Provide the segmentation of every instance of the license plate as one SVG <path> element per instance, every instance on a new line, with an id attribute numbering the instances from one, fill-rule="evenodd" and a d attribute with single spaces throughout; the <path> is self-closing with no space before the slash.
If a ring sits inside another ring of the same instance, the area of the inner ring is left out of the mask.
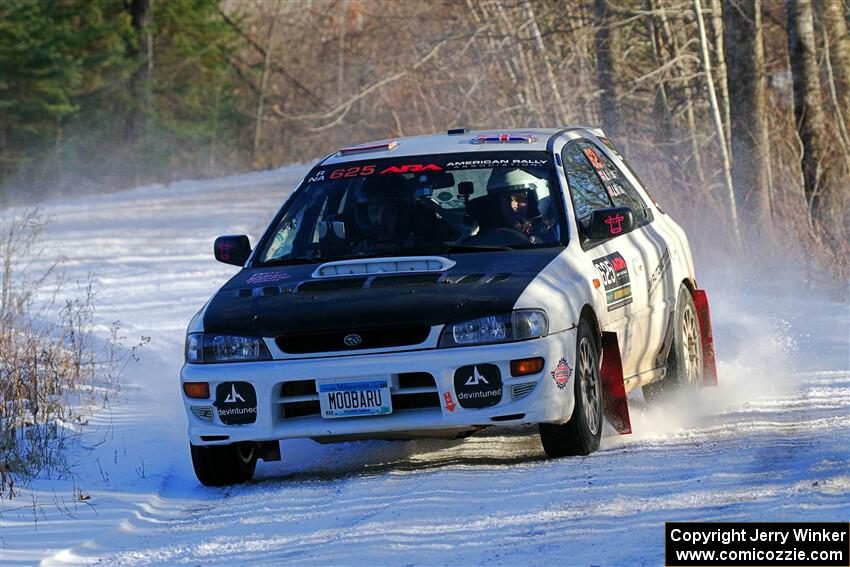
<path id="1" fill-rule="evenodd" d="M 390 382 L 389 377 L 365 378 L 360 380 L 336 382 L 321 382 L 317 384 L 322 418 L 354 417 L 360 416 L 392 414 L 392 405 L 390 393 Z"/>

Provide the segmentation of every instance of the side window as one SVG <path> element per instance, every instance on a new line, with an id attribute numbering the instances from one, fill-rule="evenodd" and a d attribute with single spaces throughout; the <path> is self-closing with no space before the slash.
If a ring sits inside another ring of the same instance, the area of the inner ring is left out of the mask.
<path id="1" fill-rule="evenodd" d="M 589 217 L 593 210 L 608 208 L 614 206 L 605 188 L 596 173 L 593 167 L 586 157 L 579 143 L 574 142 L 567 145 L 563 152 L 563 160 L 576 217 L 582 231 L 586 232 L 589 227 Z"/>
<path id="2" fill-rule="evenodd" d="M 614 206 L 631 208 L 635 217 L 635 227 L 643 226 L 652 220 L 649 211 L 637 191 L 619 170 L 610 159 L 589 142 L 581 141 L 580 145 L 584 154 L 593 165 L 602 181 L 608 194 L 613 202 Z"/>

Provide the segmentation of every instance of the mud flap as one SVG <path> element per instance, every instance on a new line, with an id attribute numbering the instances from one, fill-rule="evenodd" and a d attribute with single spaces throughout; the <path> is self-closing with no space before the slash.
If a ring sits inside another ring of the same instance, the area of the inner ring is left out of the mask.
<path id="1" fill-rule="evenodd" d="M 628 434 L 632 432 L 629 413 L 628 402 L 625 388 L 622 364 L 618 341 L 616 333 L 602 332 L 602 364 L 600 372 L 603 392 L 603 415 L 620 434 Z"/>
<path id="2" fill-rule="evenodd" d="M 692 297 L 696 310 L 699 323 L 703 355 L 703 386 L 717 386 L 718 382 L 713 338 L 708 299 L 704 290 L 697 289 L 692 291 Z"/>

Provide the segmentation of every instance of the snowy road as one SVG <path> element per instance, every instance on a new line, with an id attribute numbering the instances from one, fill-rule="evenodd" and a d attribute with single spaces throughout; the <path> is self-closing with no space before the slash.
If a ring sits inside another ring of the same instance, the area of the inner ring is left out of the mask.
<path id="1" fill-rule="evenodd" d="M 97 318 L 103 331 L 117 318 L 128 337 L 153 336 L 139 363 L 128 367 L 120 400 L 111 413 L 98 415 L 83 442 L 75 480 L 40 480 L 0 508 L 0 564 L 32 564 L 275 564 L 294 562 L 346 564 L 494 564 L 658 565 L 663 563 L 663 522 L 678 520 L 850 520 L 850 308 L 807 293 L 770 288 L 771 301 L 727 285 L 697 258 L 697 270 L 712 299 L 721 386 L 673 411 L 645 408 L 639 395 L 631 404 L 635 435 L 605 437 L 600 452 L 583 459 L 545 460 L 536 432 L 492 431 L 463 441 L 369 442 L 322 446 L 309 441 L 284 441 L 282 463 L 260 463 L 254 483 L 227 489 L 202 488 L 193 477 L 185 436 L 186 421 L 177 388 L 186 322 L 213 291 L 236 269 L 214 262 L 211 243 L 218 234 L 247 232 L 254 241 L 305 168 L 293 168 L 202 182 L 189 182 L 53 203 L 45 209 L 53 219 L 45 242 L 47 253 L 66 255 L 65 272 L 71 281 L 92 276 L 99 291 Z M 92 497 L 84 503 L 71 498 L 76 487 Z M 741 283 L 742 290 L 765 289 Z"/>

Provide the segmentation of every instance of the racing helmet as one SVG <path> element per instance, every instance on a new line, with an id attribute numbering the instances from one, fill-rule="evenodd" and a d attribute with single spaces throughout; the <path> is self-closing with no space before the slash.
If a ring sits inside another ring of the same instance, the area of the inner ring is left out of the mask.
<path id="1" fill-rule="evenodd" d="M 498 212 L 500 202 L 509 195 L 513 198 L 523 195 L 527 203 L 527 216 L 532 217 L 540 216 L 538 192 L 542 190 L 548 195 L 547 182 L 520 168 L 495 168 L 489 177 L 486 188 L 488 196 L 493 200 L 494 212 Z"/>
<path id="2" fill-rule="evenodd" d="M 495 168 L 492 172 L 488 180 L 486 188 L 488 194 L 492 194 L 524 190 L 535 192 L 538 187 L 541 183 L 541 180 L 533 175 L 519 168 L 510 169 L 506 168 Z"/>

